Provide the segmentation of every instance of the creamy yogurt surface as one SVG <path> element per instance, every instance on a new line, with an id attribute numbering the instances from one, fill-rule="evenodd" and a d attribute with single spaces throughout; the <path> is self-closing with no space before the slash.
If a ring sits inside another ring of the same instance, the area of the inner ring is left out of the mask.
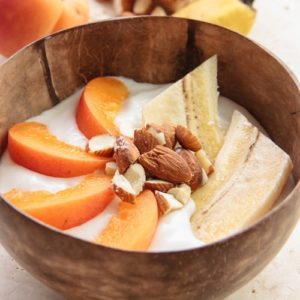
<path id="1" fill-rule="evenodd" d="M 195 237 L 191 229 L 190 219 L 195 209 L 194 201 L 190 200 L 184 208 L 173 212 L 160 218 L 157 230 L 149 250 L 155 252 L 180 250 L 198 247 L 204 244 Z M 72 178 L 54 178 L 31 171 L 13 162 L 6 150 L 0 161 L 0 193 L 4 193 L 14 188 L 20 189 L 26 191 L 46 190 L 52 192 L 56 192 L 73 186 L 77 184 L 82 180 L 84 176 Z M 75 113 L 82 91 L 83 90 L 79 90 L 64 101 L 47 111 L 39 115 L 28 120 L 42 123 L 48 126 L 50 132 L 66 143 L 85 148 L 88 140 L 78 129 L 75 118 Z M 116 120 L 122 134 L 128 136 L 133 136 L 134 129 L 142 126 L 142 122 L 141 118 L 143 106 L 148 102 L 167 88 L 170 84 L 158 85 L 143 83 L 138 83 L 130 79 L 118 77 L 128 88 L 130 95 L 123 107 Z M 105 227 L 109 220 L 117 211 L 119 199 L 115 198 L 101 214 L 89 221 L 81 225 L 65 231 L 67 233 L 73 236 L 86 240 L 93 241 Z M 252 116 L 242 107 L 230 100 L 221 96 L 219 100 L 219 109 L 220 123 L 223 130 L 226 130 L 229 125 L 233 111 L 238 110 L 244 114 L 252 123 L 262 129 Z"/>

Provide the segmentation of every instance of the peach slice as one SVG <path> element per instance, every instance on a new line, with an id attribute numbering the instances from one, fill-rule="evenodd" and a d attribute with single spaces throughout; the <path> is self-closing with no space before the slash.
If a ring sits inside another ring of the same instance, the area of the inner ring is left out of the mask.
<path id="1" fill-rule="evenodd" d="M 71 27 L 83 24 L 88 22 L 89 18 L 89 5 L 88 0 L 63 0 L 63 11 L 60 17 L 54 27 L 52 31 L 54 32 Z"/>
<path id="2" fill-rule="evenodd" d="M 156 230 L 158 221 L 158 209 L 156 200 L 154 194 L 147 189 L 136 198 L 136 204 L 130 204 L 122 201 L 119 206 L 117 215 L 113 216 L 106 227 L 101 233 L 96 240 L 96 243 L 107 246 L 117 248 L 129 250 L 147 250 L 151 242 Z"/>
<path id="3" fill-rule="evenodd" d="M 57 22 L 63 10 L 62 0 L 0 0 L 0 53 L 5 56 L 9 56 L 27 44 L 50 33 Z"/>
<path id="4" fill-rule="evenodd" d="M 5 194 L 4 197 L 14 205 L 33 217 L 51 226 L 64 230 L 80 225 L 101 213 L 109 203 L 110 203 L 114 196 L 110 182 L 110 178 L 100 173 L 90 175 L 86 176 L 82 182 L 75 186 L 56 193 L 51 193 L 46 191 L 26 192 L 14 189 Z"/>
<path id="5" fill-rule="evenodd" d="M 76 116 L 77 123 L 79 128 L 87 138 L 91 138 L 99 134 L 108 133 L 115 136 L 119 134 L 119 130 L 114 121 L 120 110 L 123 103 L 129 94 L 127 87 L 119 80 L 113 78 L 103 77 L 99 77 L 92 80 L 86 85 L 78 106 Z"/>
<path id="6" fill-rule="evenodd" d="M 35 122 L 26 122 L 16 124 L 9 130 L 8 139 L 8 150 L 12 159 L 18 164 L 29 169 L 49 176 L 60 177 L 71 177 L 89 174 L 100 168 L 104 168 L 107 161 L 112 160 L 109 158 L 103 158 L 87 152 L 78 147 L 67 144 L 59 140 L 49 132 L 45 125 Z"/>

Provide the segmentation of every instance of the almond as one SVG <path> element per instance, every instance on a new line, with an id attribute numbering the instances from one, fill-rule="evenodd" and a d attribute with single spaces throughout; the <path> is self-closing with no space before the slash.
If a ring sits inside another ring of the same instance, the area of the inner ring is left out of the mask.
<path id="1" fill-rule="evenodd" d="M 177 153 L 186 161 L 190 169 L 192 174 L 192 178 L 188 183 L 192 190 L 193 191 L 197 189 L 202 183 L 202 169 L 198 160 L 192 151 L 180 148 L 181 149 L 177 149 Z"/>
<path id="2" fill-rule="evenodd" d="M 121 13 L 121 16 L 124 17 L 131 17 L 136 16 L 133 12 L 127 11 L 125 11 Z"/>
<path id="3" fill-rule="evenodd" d="M 113 176 L 114 175 L 118 168 L 116 163 L 114 162 L 107 162 L 105 166 L 105 171 L 104 171 L 106 175 L 111 176 Z"/>
<path id="4" fill-rule="evenodd" d="M 165 10 L 160 6 L 157 6 L 152 10 L 151 15 L 154 16 L 166 16 L 167 14 Z"/>
<path id="5" fill-rule="evenodd" d="M 147 124 L 146 129 L 151 133 L 154 135 L 157 134 L 162 133 L 164 134 L 165 142 L 163 145 L 171 149 L 173 149 L 176 143 L 175 132 L 175 125 L 169 123 L 165 123 L 161 125 L 150 123 L 151 124 Z"/>
<path id="6" fill-rule="evenodd" d="M 159 208 L 163 215 L 165 215 L 175 210 L 181 209 L 183 206 L 184 205 L 177 200 L 176 200 L 174 196 L 170 194 L 164 193 L 159 191 L 155 191 L 155 195 L 157 202 Z"/>
<path id="7" fill-rule="evenodd" d="M 157 130 L 152 127 L 150 127 L 147 129 L 147 133 L 148 132 L 156 139 L 160 146 L 161 145 L 166 145 L 166 138 L 164 133 L 162 132 L 157 131 Z"/>
<path id="8" fill-rule="evenodd" d="M 122 201 L 127 202 L 134 204 L 136 196 L 137 196 L 142 192 L 144 184 L 146 180 L 145 171 L 143 167 L 140 164 L 137 163 L 130 165 L 130 166 L 123 176 L 117 170 L 112 180 L 113 188 L 116 194 Z"/>
<path id="9" fill-rule="evenodd" d="M 137 130 L 135 130 L 134 135 L 134 143 L 140 152 L 142 154 L 152 150 L 154 148 L 159 144 L 158 140 L 150 133 L 144 128 Z"/>
<path id="10" fill-rule="evenodd" d="M 103 157 L 109 157 L 113 155 L 114 144 L 115 144 L 116 139 L 115 137 L 108 134 L 102 134 L 104 135 L 100 135 L 92 137 L 89 141 L 87 147 L 87 151 Z"/>
<path id="11" fill-rule="evenodd" d="M 116 139 L 116 140 L 114 148 L 115 153 L 114 157 L 118 166 L 118 168 L 121 174 L 125 173 L 129 166 L 135 162 L 138 158 L 140 154 L 138 149 L 131 140 L 122 136 L 121 136 Z"/>
<path id="12" fill-rule="evenodd" d="M 136 194 L 133 189 L 129 181 L 124 176 L 119 173 L 117 170 L 112 180 L 113 189 L 115 193 L 122 201 L 127 202 L 133 204 L 135 203 Z"/>
<path id="13" fill-rule="evenodd" d="M 140 15 L 149 14 L 152 10 L 154 6 L 154 1 L 150 0 L 135 0 L 135 2 L 133 8 L 133 12 L 138 15 Z"/>
<path id="14" fill-rule="evenodd" d="M 191 196 L 191 189 L 189 185 L 185 184 L 181 184 L 181 185 L 170 189 L 167 193 L 173 195 L 176 200 L 177 200 L 184 205 L 190 200 Z"/>
<path id="15" fill-rule="evenodd" d="M 165 8 L 166 11 L 170 14 L 171 14 L 177 11 L 190 3 L 191 3 L 196 0 L 157 0 L 156 2 L 160 5 Z"/>
<path id="16" fill-rule="evenodd" d="M 136 164 L 132 164 L 125 173 L 124 176 L 129 182 L 133 190 L 135 195 L 136 195 L 140 194 L 143 190 L 143 189 L 146 179 L 145 171 L 141 164 L 135 163 Z"/>
<path id="17" fill-rule="evenodd" d="M 192 133 L 189 129 L 181 125 L 177 125 L 175 132 L 177 140 L 183 147 L 183 148 L 191 150 L 195 152 L 201 149 L 202 147 L 200 141 L 197 136 Z"/>
<path id="18" fill-rule="evenodd" d="M 128 11 L 128 12 L 133 10 L 134 0 L 113 0 L 113 3 L 114 9 L 117 15 L 121 15 L 123 12 Z"/>
<path id="19" fill-rule="evenodd" d="M 209 159 L 206 153 L 203 149 L 201 149 L 195 153 L 196 157 L 198 160 L 201 166 L 205 171 L 207 175 L 209 175 L 214 172 L 214 167 L 210 160 Z"/>
<path id="20" fill-rule="evenodd" d="M 201 186 L 205 185 L 208 181 L 208 177 L 204 169 L 202 167 L 202 181 Z"/>
<path id="21" fill-rule="evenodd" d="M 139 157 L 138 161 L 152 177 L 154 177 L 174 183 L 185 183 L 189 182 L 192 178 L 192 173 L 186 161 L 178 154 L 174 151 L 164 146 L 159 145 L 150 151 L 143 154 Z"/>
<path id="22" fill-rule="evenodd" d="M 174 187 L 174 185 L 173 183 L 162 180 L 156 179 L 150 179 L 152 180 L 147 180 L 144 185 L 144 188 L 147 189 L 154 191 L 157 191 L 166 192 L 170 189 Z"/>

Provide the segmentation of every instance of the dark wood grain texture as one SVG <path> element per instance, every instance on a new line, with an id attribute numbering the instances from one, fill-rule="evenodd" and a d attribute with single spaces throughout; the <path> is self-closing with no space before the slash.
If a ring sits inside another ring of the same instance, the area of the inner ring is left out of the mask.
<path id="1" fill-rule="evenodd" d="M 71 94 L 88 80 L 99 75 L 120 75 L 130 77 L 138 81 L 159 83 L 175 81 L 212 54 L 219 54 L 219 81 L 221 93 L 246 107 L 262 124 L 276 142 L 290 154 L 294 164 L 294 177 L 298 181 L 300 174 L 300 102 L 299 85 L 283 65 L 270 54 L 249 40 L 225 29 L 199 22 L 172 18 L 154 18 L 146 17 L 102 22 L 71 29 L 40 41 L 19 52 L 0 68 L 0 146 L 4 149 L 7 130 L 14 123 L 40 113 Z M 70 237 L 41 224 L 19 212 L 5 201 L 0 199 L 0 241 L 10 254 L 33 275 L 52 288 L 75 300 L 122 299 L 170 299 L 175 300 L 196 299 L 222 299 L 254 277 L 276 254 L 288 238 L 300 215 L 300 185 L 298 184 L 292 193 L 263 219 L 246 230 L 229 238 L 199 249 L 166 253 L 137 253 L 111 249 Z"/>

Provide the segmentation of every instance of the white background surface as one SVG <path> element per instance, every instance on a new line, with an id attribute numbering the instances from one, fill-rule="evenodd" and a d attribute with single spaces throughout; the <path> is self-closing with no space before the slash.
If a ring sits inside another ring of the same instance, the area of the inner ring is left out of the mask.
<path id="1" fill-rule="evenodd" d="M 270 50 L 285 62 L 298 78 L 300 78 L 300 0 L 256 0 L 255 5 L 258 11 L 256 23 L 250 37 Z M 288 241 L 276 258 L 255 278 L 245 286 L 226 300 L 296 300 L 300 299 L 300 222 Z M 50 290 L 31 277 L 28 273 L 18 266 L 9 256 L 0 245 L 0 300 L 64 300 L 61 296 Z M 90 0 L 94 6 L 96 0 Z M 93 16 L 98 17 L 96 11 Z"/>

